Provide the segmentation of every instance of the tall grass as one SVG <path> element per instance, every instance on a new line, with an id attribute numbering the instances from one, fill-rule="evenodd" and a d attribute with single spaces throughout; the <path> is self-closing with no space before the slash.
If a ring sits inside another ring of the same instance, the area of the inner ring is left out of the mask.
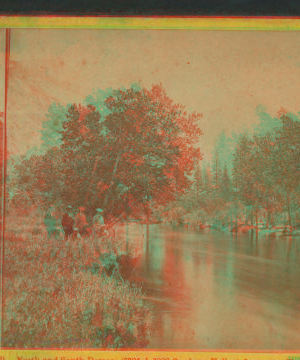
<path id="1" fill-rule="evenodd" d="M 112 275 L 104 265 L 104 255 L 117 256 L 123 244 L 112 238 L 103 241 L 91 238 L 65 241 L 47 237 L 41 217 L 30 217 L 8 218 L 5 240 L 4 289 L 4 335 L 4 347 L 53 347 L 76 348 L 137 348 L 146 347 L 150 336 L 151 322 L 151 310 L 143 298 L 142 290 L 123 280 L 117 269 Z"/>

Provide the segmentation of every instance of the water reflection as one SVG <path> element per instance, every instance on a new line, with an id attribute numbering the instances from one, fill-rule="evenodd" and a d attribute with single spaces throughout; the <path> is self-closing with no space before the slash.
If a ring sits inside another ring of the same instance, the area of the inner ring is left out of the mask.
<path id="1" fill-rule="evenodd" d="M 146 285 L 148 300 L 154 305 L 155 317 L 155 329 L 149 347 L 159 349 L 246 349 L 250 350 L 299 349 L 300 339 L 300 297 L 299 240 L 290 236 L 281 236 L 274 234 L 253 234 L 236 235 L 207 230 L 200 232 L 160 225 L 130 225 L 128 231 L 129 247 L 140 247 L 142 262 L 130 280 Z"/>

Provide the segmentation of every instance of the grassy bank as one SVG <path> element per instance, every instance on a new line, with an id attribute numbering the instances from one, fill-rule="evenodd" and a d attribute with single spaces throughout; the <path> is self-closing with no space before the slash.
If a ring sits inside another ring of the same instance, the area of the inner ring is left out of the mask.
<path id="1" fill-rule="evenodd" d="M 8 217 L 6 223 L 4 275 L 4 346 L 33 347 L 105 348 L 137 348 L 146 347 L 150 336 L 151 322 L 151 310 L 143 298 L 142 290 L 125 281 L 120 274 L 116 260 L 120 254 L 123 244 L 112 238 L 100 242 L 91 238 L 66 241 L 53 238 L 48 239 L 41 218 L 33 215 L 29 217 Z"/>

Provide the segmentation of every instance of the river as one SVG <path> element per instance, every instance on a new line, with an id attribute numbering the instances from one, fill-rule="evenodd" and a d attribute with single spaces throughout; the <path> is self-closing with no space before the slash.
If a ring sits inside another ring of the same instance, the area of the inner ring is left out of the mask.
<path id="1" fill-rule="evenodd" d="M 154 349 L 233 349 L 256 350 L 300 350 L 300 239 L 274 234 L 248 234 L 238 235 L 210 230 L 196 231 L 181 227 L 177 228 L 167 225 L 149 225 L 131 224 L 126 226 L 129 248 L 140 255 L 140 261 L 131 275 L 129 280 L 144 287 L 148 301 L 153 307 L 154 317 L 154 330 L 148 347 Z"/>

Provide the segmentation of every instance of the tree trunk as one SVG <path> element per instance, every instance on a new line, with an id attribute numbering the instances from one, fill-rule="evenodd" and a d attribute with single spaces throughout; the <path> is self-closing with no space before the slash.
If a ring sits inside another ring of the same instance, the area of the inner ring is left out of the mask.
<path id="1" fill-rule="evenodd" d="M 269 229 L 270 227 L 270 214 L 269 203 L 267 207 L 267 213 L 268 211 L 267 216 L 267 218 L 265 226 L 265 228 Z"/>
<path id="2" fill-rule="evenodd" d="M 256 213 L 255 212 L 256 219 L 256 228 L 258 228 L 258 208 L 256 205 L 256 211 L 255 209 Z"/>
<path id="3" fill-rule="evenodd" d="M 114 168 L 111 179 L 108 191 L 107 190 L 106 198 L 105 196 L 103 207 L 105 208 L 107 204 L 109 198 L 110 192 L 111 194 L 111 189 L 115 174 L 117 169 L 118 163 L 120 159 L 120 154 L 118 154 L 117 157 Z"/>
<path id="4" fill-rule="evenodd" d="M 90 182 L 90 188 L 92 185 L 92 181 L 94 177 L 94 174 L 96 170 L 100 156 L 97 156 L 96 160 L 95 161 L 94 167 L 93 168 L 91 177 Z M 84 204 L 86 207 L 88 199 L 89 195 L 89 191 L 87 191 Z"/>
<path id="5" fill-rule="evenodd" d="M 255 213 L 256 227 L 256 241 L 258 238 L 258 231 L 259 233 L 258 224 L 258 206 L 256 205 L 255 209 Z"/>
<path id="6" fill-rule="evenodd" d="M 291 228 L 291 221 L 290 206 L 290 200 L 288 195 L 287 198 L 287 203 L 288 217 L 288 224 Z"/>
<path id="7" fill-rule="evenodd" d="M 248 226 L 249 222 L 250 214 L 251 214 L 251 210 L 248 210 L 246 207 L 246 213 L 245 226 Z"/>
<path id="8" fill-rule="evenodd" d="M 126 225 L 126 255 L 128 255 L 129 251 L 129 238 L 128 227 L 128 223 L 127 221 L 125 227 Z"/>
<path id="9" fill-rule="evenodd" d="M 146 227 L 146 270 L 149 271 L 150 260 L 149 247 L 149 224 L 147 224 Z"/>
<path id="10" fill-rule="evenodd" d="M 147 220 L 147 225 L 149 222 L 149 209 L 148 200 L 145 202 L 143 202 L 144 213 L 145 213 Z"/>

